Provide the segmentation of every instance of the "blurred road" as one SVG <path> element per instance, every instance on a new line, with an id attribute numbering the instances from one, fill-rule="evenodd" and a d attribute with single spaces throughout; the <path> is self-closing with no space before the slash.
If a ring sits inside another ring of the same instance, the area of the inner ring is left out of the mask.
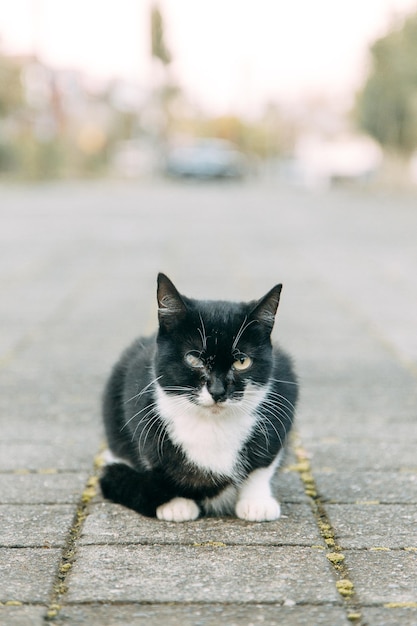
<path id="1" fill-rule="evenodd" d="M 0 187 L 0 266 L 1 296 L 0 323 L 1 403 L 0 424 L 0 625 L 42 624 L 45 616 L 63 624 L 137 625 L 315 624 L 417 625 L 417 431 L 416 424 L 417 330 L 417 197 L 385 195 L 349 190 L 316 193 L 252 185 L 147 185 L 96 183 L 49 185 L 23 188 Z M 276 481 L 284 515 L 277 523 L 251 524 L 232 519 L 202 520 L 179 526 L 143 518 L 103 501 L 96 492 L 97 465 L 93 464 L 103 439 L 98 403 L 104 379 L 121 350 L 137 335 L 151 332 L 156 326 L 156 272 L 165 271 L 185 295 L 202 298 L 257 299 L 278 281 L 284 286 L 274 337 L 294 356 L 301 381 L 302 395 L 289 464 Z"/>

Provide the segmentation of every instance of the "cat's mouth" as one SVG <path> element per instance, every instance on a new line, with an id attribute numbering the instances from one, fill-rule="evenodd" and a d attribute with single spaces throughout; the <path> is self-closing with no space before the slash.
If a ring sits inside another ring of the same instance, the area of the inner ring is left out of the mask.
<path id="1" fill-rule="evenodd" d="M 226 408 L 226 401 L 216 401 L 208 394 L 203 396 L 201 395 L 197 399 L 197 404 L 201 407 L 209 409 L 212 412 L 218 413 Z"/>
<path id="2" fill-rule="evenodd" d="M 223 402 L 213 402 L 213 404 L 209 405 L 205 405 L 205 409 L 206 407 L 210 413 L 215 414 L 219 414 L 223 412 L 226 408 L 227 405 Z"/>

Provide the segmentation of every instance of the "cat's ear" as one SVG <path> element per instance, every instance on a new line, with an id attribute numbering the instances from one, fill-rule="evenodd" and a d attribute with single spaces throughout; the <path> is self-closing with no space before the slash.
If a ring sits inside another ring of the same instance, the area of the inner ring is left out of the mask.
<path id="1" fill-rule="evenodd" d="M 165 328 L 168 330 L 175 326 L 177 322 L 183 318 L 186 312 L 186 306 L 181 296 L 173 284 L 167 276 L 162 273 L 158 274 L 157 288 L 158 316 L 160 326 Z"/>
<path id="2" fill-rule="evenodd" d="M 278 284 L 272 288 L 269 292 L 256 303 L 250 314 L 251 319 L 255 319 L 262 324 L 266 326 L 271 332 L 273 327 L 282 289 L 282 284 Z"/>

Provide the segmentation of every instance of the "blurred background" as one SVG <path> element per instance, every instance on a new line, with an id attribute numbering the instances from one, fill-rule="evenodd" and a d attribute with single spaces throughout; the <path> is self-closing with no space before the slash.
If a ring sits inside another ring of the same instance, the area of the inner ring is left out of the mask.
<path id="1" fill-rule="evenodd" d="M 215 0 L 195 2 L 184 0 L 18 0 L 0 3 L 0 182 L 104 178 L 148 180 L 153 177 L 259 179 L 309 187 L 347 184 L 380 184 L 411 187 L 417 185 L 417 5 L 415 0 L 355 0 L 342 4 L 327 0 L 295 0 L 285 3 L 273 0 Z"/>

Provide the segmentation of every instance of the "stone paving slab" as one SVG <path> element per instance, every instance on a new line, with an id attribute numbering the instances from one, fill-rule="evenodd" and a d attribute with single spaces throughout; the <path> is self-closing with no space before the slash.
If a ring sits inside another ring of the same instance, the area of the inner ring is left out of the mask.
<path id="1" fill-rule="evenodd" d="M 96 504 L 92 508 L 84 526 L 80 543 L 85 545 L 94 544 L 172 544 L 183 545 L 208 542 L 219 542 L 228 545 L 288 545 L 309 546 L 320 543 L 321 539 L 309 505 L 283 503 L 282 514 L 278 521 L 264 524 L 246 522 L 232 518 L 204 518 L 185 524 L 178 524 L 145 518 L 132 511 L 109 503 Z"/>
<path id="2" fill-rule="evenodd" d="M 417 397 L 414 382 L 408 375 L 405 380 L 393 381 L 383 372 L 379 371 L 378 363 L 369 367 L 365 373 L 357 372 L 355 364 L 347 361 L 343 365 L 343 370 L 340 377 L 326 376 L 323 372 L 323 379 L 310 379 L 306 382 L 308 393 L 304 395 L 305 417 L 306 425 L 313 424 L 320 426 L 327 425 L 333 435 L 337 435 L 337 429 L 342 437 L 350 434 L 350 427 L 357 425 L 361 425 L 366 433 L 367 425 L 378 424 L 382 427 L 394 426 L 410 423 L 415 419 L 415 409 Z M 377 441 L 383 439 L 384 431 L 379 432 L 376 428 L 374 437 Z M 360 382 L 361 374 L 367 382 L 364 390 L 364 383 Z M 392 434 L 394 440 L 398 438 L 394 427 Z M 403 396 L 405 400 L 398 404 L 398 396 Z M 395 394 L 391 391 L 395 385 Z M 399 373 L 395 371 L 397 378 Z M 322 398 L 326 398 L 325 404 Z"/>
<path id="3" fill-rule="evenodd" d="M 77 559 L 71 571 L 69 582 L 68 602 L 72 603 L 101 601 L 158 603 L 163 602 L 203 602 L 208 603 L 261 602 L 337 602 L 338 598 L 331 570 L 323 555 L 314 549 L 288 546 L 284 548 L 252 545 L 227 547 L 191 546 L 104 545 L 100 546 L 83 546 L 79 548 Z"/>
<path id="4" fill-rule="evenodd" d="M 216 605 L 191 604 L 182 606 L 172 605 L 140 605 L 135 604 L 116 606 L 66 606 L 56 624 L 79 626 L 93 624 L 100 624 L 100 626 L 173 626 L 284 626 L 347 626 L 352 623 L 346 618 L 343 608 L 326 605 L 320 607 L 314 606 L 288 606 L 264 604 Z"/>
<path id="5" fill-rule="evenodd" d="M 381 626 L 416 626 L 417 622 L 417 607 L 396 607 L 389 608 L 379 607 L 364 607 L 362 611 L 366 623 L 370 625 Z"/>
<path id="6" fill-rule="evenodd" d="M 411 431 L 409 440 L 400 442 L 390 441 L 379 442 L 349 439 L 327 441 L 307 440 L 313 468 L 319 470 L 326 467 L 343 468 L 342 476 L 348 472 L 371 471 L 408 471 L 417 473 L 417 458 L 414 445 L 415 438 Z"/>
<path id="7" fill-rule="evenodd" d="M 383 551 L 376 551 L 366 550 L 364 551 L 352 551 L 346 552 L 353 582 L 361 604 L 365 605 L 369 604 L 406 603 L 416 603 L 417 589 L 416 585 L 417 577 L 417 553 L 399 550 Z"/>
<path id="8" fill-rule="evenodd" d="M 392 428 L 392 420 L 394 414 L 396 420 L 395 431 L 391 437 L 391 441 L 401 444 L 409 438 L 413 430 L 413 426 L 416 418 L 408 414 L 402 418 L 398 413 L 394 412 L 383 420 L 380 415 L 372 415 L 370 411 L 364 417 L 358 416 L 358 420 L 350 423 L 346 413 L 342 408 L 341 413 L 337 414 L 333 411 L 316 409 L 314 421 L 307 416 L 303 420 L 302 426 L 303 436 L 310 441 L 317 441 L 317 437 L 319 433 L 323 436 L 324 439 L 331 438 L 335 440 L 346 439 L 348 443 L 354 446 L 359 442 L 363 444 L 364 441 L 372 440 L 373 444 L 386 442 L 386 432 Z M 321 416 L 321 421 L 327 425 L 325 433 L 319 431 L 317 414 Z M 358 459 L 357 462 L 363 465 L 364 459 Z M 299 415 L 302 415 L 303 408 L 301 405 Z"/>
<path id="9" fill-rule="evenodd" d="M 53 548 L 0 548 L 0 602 L 17 601 L 28 603 L 47 603 L 61 554 L 61 550 Z"/>
<path id="10" fill-rule="evenodd" d="M 374 501 L 387 504 L 401 503 L 406 504 L 417 504 L 417 472 L 409 471 L 392 472 L 394 471 L 372 472 L 367 471 L 359 472 L 350 472 L 346 474 L 336 473 L 331 471 L 324 473 L 316 470 L 315 477 L 317 486 L 320 493 L 325 494 L 326 503 L 356 503 Z"/>
<path id="11" fill-rule="evenodd" d="M 0 546 L 5 547 L 41 547 L 62 546 L 66 543 L 68 529 L 71 525 L 74 514 L 74 505 L 46 505 L 42 504 L 20 505 L 13 504 L 7 505 L 0 504 Z"/>
<path id="12" fill-rule="evenodd" d="M 0 471 L 14 472 L 19 470 L 36 471 L 43 471 L 54 470 L 62 472 L 78 471 L 83 470 L 87 472 L 91 470 L 92 462 L 92 454 L 98 449 L 100 438 L 96 432 L 91 441 L 91 452 L 89 453 L 82 444 L 85 440 L 86 432 L 82 440 L 71 439 L 71 435 L 64 439 L 56 439 L 52 442 L 38 441 L 34 447 L 33 442 L 22 442 L 0 443 Z"/>
<path id="13" fill-rule="evenodd" d="M 88 473 L 70 473 L 36 474 L 30 473 L 20 474 L 16 473 L 4 474 L 0 474 L 0 501 L 5 504 L 36 504 L 40 503 L 47 504 L 76 504 L 80 497 L 88 476 Z"/>
<path id="14" fill-rule="evenodd" d="M 414 548 L 417 552 L 417 505 L 354 505 L 350 504 L 346 505 L 326 505 L 326 508 L 333 527 L 337 529 L 337 542 L 343 548 L 377 548 L 381 547 L 392 548 Z"/>
<path id="15" fill-rule="evenodd" d="M 7 626 L 44 626 L 45 623 L 43 618 L 45 614 L 45 607 L 41 606 L 26 605 L 22 606 L 0 606 L 0 624 Z"/>

